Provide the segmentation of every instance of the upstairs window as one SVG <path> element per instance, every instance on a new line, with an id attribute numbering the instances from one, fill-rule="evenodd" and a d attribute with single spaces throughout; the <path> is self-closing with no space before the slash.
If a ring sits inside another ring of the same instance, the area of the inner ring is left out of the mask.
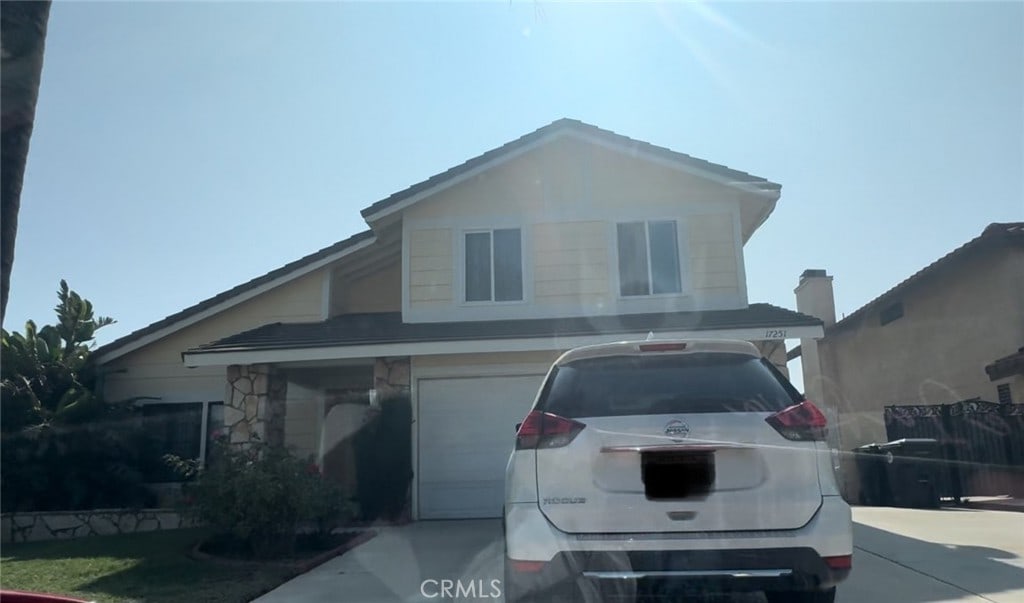
<path id="1" fill-rule="evenodd" d="M 623 222 L 617 225 L 618 257 L 620 292 L 623 297 L 681 293 L 681 282 L 677 223 L 673 221 Z"/>
<path id="2" fill-rule="evenodd" d="M 499 302 L 523 301 L 523 277 L 521 229 L 515 228 L 469 232 L 465 234 L 465 301 L 470 302 L 494 301 Z"/>

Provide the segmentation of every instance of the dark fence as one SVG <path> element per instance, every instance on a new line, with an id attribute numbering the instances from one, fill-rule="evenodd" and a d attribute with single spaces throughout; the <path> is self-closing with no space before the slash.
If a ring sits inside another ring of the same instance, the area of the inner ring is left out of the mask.
<path id="1" fill-rule="evenodd" d="M 935 405 L 886 406 L 883 414 L 889 441 L 905 438 L 931 438 L 939 441 L 943 451 L 943 461 L 946 466 L 939 484 L 940 496 L 958 498 L 965 496 L 1024 495 L 1024 404 L 1000 404 L 973 399 L 950 404 Z"/>

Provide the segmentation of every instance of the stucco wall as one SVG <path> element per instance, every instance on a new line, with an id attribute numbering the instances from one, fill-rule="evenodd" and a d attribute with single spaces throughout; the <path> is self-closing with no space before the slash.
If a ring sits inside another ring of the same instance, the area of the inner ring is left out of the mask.
<path id="1" fill-rule="evenodd" d="M 1013 353 L 1024 341 L 1024 249 L 1005 250 L 997 255 L 975 255 L 950 266 L 948 270 L 913 287 L 899 298 L 905 308 L 903 317 L 881 326 L 878 307 L 852 327 L 828 331 L 820 346 L 826 398 L 838 405 L 841 415 L 841 447 L 846 450 L 862 444 L 885 440 L 885 431 L 882 416 L 884 406 L 899 404 L 941 404 L 977 397 L 991 401 L 997 401 L 996 383 L 990 382 L 983 368 L 995 359 Z M 1016 378 L 1011 386 L 1017 403 L 1024 394 L 1024 379 Z"/>
<path id="2" fill-rule="evenodd" d="M 223 367 L 186 368 L 180 354 L 187 349 L 272 322 L 291 322 L 316 321 L 321 319 L 323 294 L 323 271 L 316 271 L 272 290 L 221 313 L 176 332 L 163 339 L 125 355 L 106 364 L 104 393 L 109 400 L 114 401 L 139 396 L 157 396 L 169 401 L 200 401 L 223 400 L 226 374 Z"/>
<path id="3" fill-rule="evenodd" d="M 401 310 L 402 284 L 400 260 L 396 257 L 394 262 L 390 265 L 379 269 L 370 274 L 356 278 L 335 278 L 331 286 L 331 316 L 353 313 L 386 312 L 397 312 Z"/>

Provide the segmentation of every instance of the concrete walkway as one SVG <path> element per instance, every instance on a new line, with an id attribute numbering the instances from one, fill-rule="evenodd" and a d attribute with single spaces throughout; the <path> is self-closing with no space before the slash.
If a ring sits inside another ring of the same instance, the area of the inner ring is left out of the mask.
<path id="1" fill-rule="evenodd" d="M 963 509 L 924 510 L 868 507 L 854 509 L 854 570 L 850 579 L 839 587 L 837 603 L 891 602 L 906 603 L 1018 603 L 1024 600 L 1024 513 Z M 491 589 L 491 580 L 501 580 L 503 545 L 499 519 L 415 523 L 404 527 L 382 528 L 376 538 L 257 599 L 257 603 L 438 603 L 451 600 L 501 602 Z M 475 597 L 438 597 L 440 580 L 461 580 L 465 586 L 475 582 Z M 736 598 L 736 603 L 764 603 L 760 593 Z"/>
<path id="2" fill-rule="evenodd" d="M 479 592 L 491 593 L 491 580 L 501 580 L 503 547 L 500 519 L 489 520 L 435 521 L 414 523 L 406 526 L 378 528 L 379 534 L 368 542 L 300 576 L 257 599 L 256 603 L 383 603 L 440 601 L 442 597 L 429 597 L 438 594 L 441 580 L 462 580 L 464 584 L 474 581 Z M 428 579 L 439 582 L 424 584 Z"/>

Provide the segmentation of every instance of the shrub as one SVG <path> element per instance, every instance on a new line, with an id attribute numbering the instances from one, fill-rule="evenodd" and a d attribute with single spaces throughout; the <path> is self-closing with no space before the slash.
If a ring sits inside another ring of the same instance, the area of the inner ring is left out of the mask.
<path id="1" fill-rule="evenodd" d="M 133 422 L 125 421 L 66 427 L 46 426 L 5 435 L 0 442 L 0 485 L 3 511 L 49 511 L 106 508 L 138 508 L 154 506 L 157 497 L 144 485 L 140 469 L 140 456 L 145 435 Z"/>
<path id="2" fill-rule="evenodd" d="M 264 559 L 292 554 L 298 528 L 308 523 L 324 536 L 352 515 L 337 485 L 324 479 L 316 465 L 295 455 L 287 449 L 255 440 L 244 447 L 229 444 L 225 438 L 215 440 L 210 462 L 204 467 L 200 467 L 198 461 L 169 457 L 167 461 L 186 477 L 196 479 L 184 486 L 187 514 L 210 526 L 221 536 L 230 536 L 244 545 L 254 558 Z"/>

